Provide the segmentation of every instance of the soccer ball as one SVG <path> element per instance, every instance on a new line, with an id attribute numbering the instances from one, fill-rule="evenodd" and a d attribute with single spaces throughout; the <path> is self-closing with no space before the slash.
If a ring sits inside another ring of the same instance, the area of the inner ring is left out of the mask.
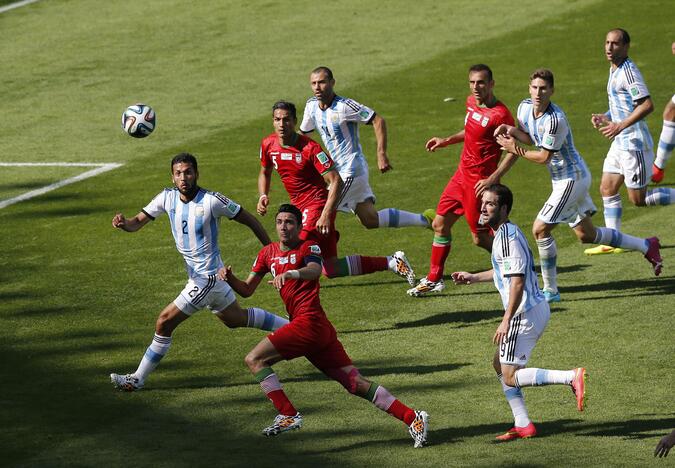
<path id="1" fill-rule="evenodd" d="M 156 119 L 154 110 L 150 106 L 139 103 L 128 107 L 124 112 L 123 111 L 121 125 L 125 132 L 131 136 L 137 138 L 143 138 L 151 134 L 155 128 Z"/>

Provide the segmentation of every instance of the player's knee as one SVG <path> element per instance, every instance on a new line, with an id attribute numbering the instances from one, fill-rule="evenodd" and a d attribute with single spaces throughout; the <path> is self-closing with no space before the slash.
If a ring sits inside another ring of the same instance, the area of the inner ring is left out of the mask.
<path id="1" fill-rule="evenodd" d="M 667 104 L 664 110 L 663 115 L 663 120 L 668 121 L 675 121 L 675 104 L 674 104 L 671 99 Z"/>
<path id="2" fill-rule="evenodd" d="M 503 373 L 502 378 L 503 382 L 508 386 L 512 387 L 516 387 L 515 374 L 516 373 Z"/>
<path id="3" fill-rule="evenodd" d="M 356 368 L 352 368 L 349 372 L 346 372 L 341 369 L 335 369 L 327 370 L 326 373 L 332 378 L 340 383 L 349 393 L 354 394 L 358 394 L 359 384 L 365 381 Z"/>
<path id="4" fill-rule="evenodd" d="M 363 226 L 368 229 L 375 229 L 379 227 L 379 218 L 376 213 L 373 217 L 373 215 L 367 214 L 369 215 L 362 216 L 359 218 Z"/>
<path id="5" fill-rule="evenodd" d="M 245 356 L 244 361 L 247 366 L 252 372 L 256 372 L 261 366 L 262 362 L 259 356 L 253 350 Z"/>
<path id="6" fill-rule="evenodd" d="M 445 218 L 444 218 L 440 216 L 436 216 L 432 222 L 432 228 L 434 231 L 436 235 L 444 235 L 445 227 Z"/>

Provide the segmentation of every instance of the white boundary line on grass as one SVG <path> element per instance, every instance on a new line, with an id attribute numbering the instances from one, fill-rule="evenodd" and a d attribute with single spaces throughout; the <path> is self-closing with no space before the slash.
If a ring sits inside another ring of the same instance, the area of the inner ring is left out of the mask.
<path id="1" fill-rule="evenodd" d="M 24 0 L 16 2 L 0 7 L 0 14 L 14 9 L 17 8 L 40 1 L 41 0 Z"/>
<path id="2" fill-rule="evenodd" d="M 39 196 L 62 187 L 100 174 L 123 166 L 123 163 L 70 163 L 66 162 L 48 163 L 16 163 L 0 162 L 0 167 L 44 167 L 48 166 L 59 167 L 95 167 L 95 168 L 70 178 L 64 179 L 44 187 L 24 193 L 16 197 L 4 200 L 0 200 L 0 210 L 13 204 Z"/>

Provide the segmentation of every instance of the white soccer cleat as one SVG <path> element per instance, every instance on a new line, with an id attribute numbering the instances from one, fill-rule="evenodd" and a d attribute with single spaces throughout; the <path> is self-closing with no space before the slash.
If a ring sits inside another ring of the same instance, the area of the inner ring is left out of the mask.
<path id="1" fill-rule="evenodd" d="M 416 286 L 412 288 L 407 290 L 407 294 L 414 297 L 418 297 L 437 292 L 441 292 L 445 288 L 443 278 L 436 282 L 430 281 L 425 277 L 423 277 Z"/>
<path id="2" fill-rule="evenodd" d="M 263 429 L 262 434 L 268 437 L 275 436 L 283 432 L 289 431 L 302 428 L 303 421 L 302 414 L 298 413 L 292 416 L 279 414 L 275 418 L 273 424 Z"/>
<path id="3" fill-rule="evenodd" d="M 405 278 L 411 286 L 414 286 L 416 278 L 415 279 L 414 271 L 410 263 L 406 257 L 404 251 L 397 251 L 391 256 L 395 263 L 395 267 L 394 271 L 399 275 Z"/>
<path id="4" fill-rule="evenodd" d="M 429 418 L 428 414 L 424 411 L 415 411 L 415 418 L 409 427 L 409 433 L 414 441 L 414 448 L 420 448 L 424 446 L 427 442 L 427 435 L 429 422 Z"/>
<path id="5" fill-rule="evenodd" d="M 132 374 L 120 375 L 113 373 L 110 374 L 110 379 L 115 388 L 121 391 L 131 392 L 139 390 L 143 387 L 143 383 L 137 378 Z"/>

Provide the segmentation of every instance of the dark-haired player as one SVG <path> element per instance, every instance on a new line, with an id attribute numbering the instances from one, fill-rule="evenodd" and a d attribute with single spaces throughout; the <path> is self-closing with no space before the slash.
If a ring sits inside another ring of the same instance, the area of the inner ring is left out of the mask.
<path id="1" fill-rule="evenodd" d="M 220 277 L 227 280 L 234 290 L 243 297 L 251 296 L 267 273 L 271 273 L 274 279 L 268 282 L 278 289 L 290 319 L 290 323 L 267 336 L 246 356 L 245 362 L 278 412 L 274 422 L 263 430 L 263 435 L 270 436 L 301 427 L 303 419 L 282 389 L 279 379 L 271 366 L 280 361 L 304 356 L 327 376 L 339 382 L 346 390 L 371 402 L 377 407 L 404 422 L 408 427 L 416 448 L 421 447 L 426 443 L 428 416 L 425 411 L 415 411 L 403 404 L 383 387 L 364 378 L 353 364 L 337 337 L 336 331 L 323 310 L 319 296 L 321 268 L 321 249 L 314 240 L 300 240 L 302 214 L 298 208 L 292 205 L 285 204 L 280 206 L 276 219 L 276 230 L 280 241 L 264 247 L 259 253 L 253 265 L 252 271 L 245 281 L 238 279 L 229 267 L 220 271 Z"/>

